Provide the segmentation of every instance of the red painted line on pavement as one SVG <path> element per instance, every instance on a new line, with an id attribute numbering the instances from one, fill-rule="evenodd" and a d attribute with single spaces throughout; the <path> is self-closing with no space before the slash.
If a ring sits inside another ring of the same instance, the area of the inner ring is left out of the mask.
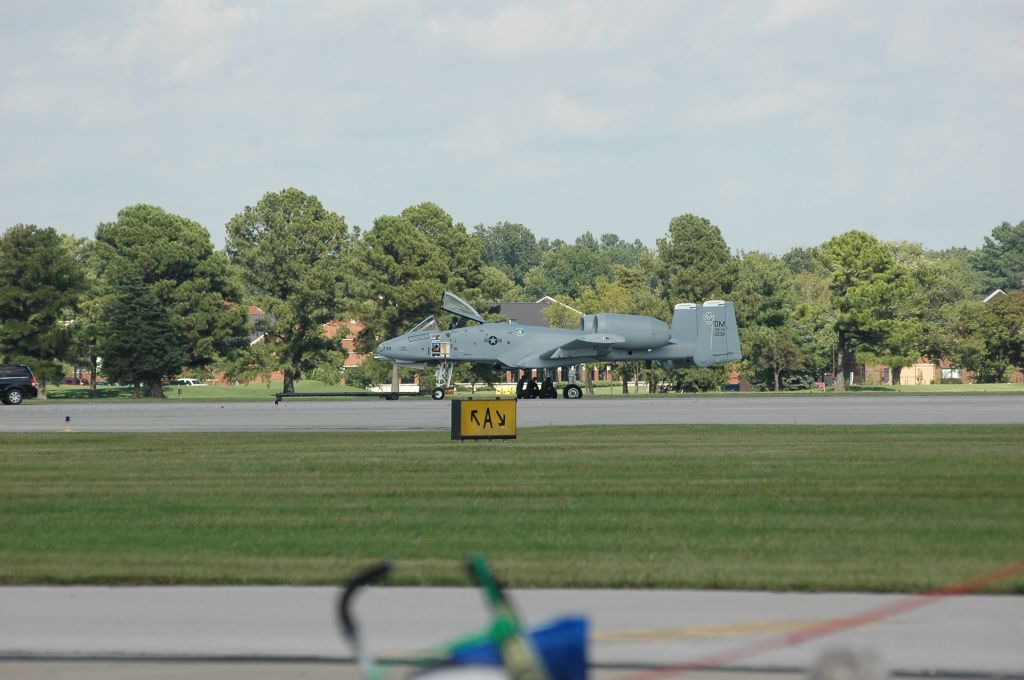
<path id="1" fill-rule="evenodd" d="M 986 587 L 1024 573 L 1024 561 L 982 575 L 964 582 L 919 594 L 900 601 L 880 606 L 850 617 L 836 619 L 796 633 L 787 634 L 780 637 L 742 646 L 735 649 L 704 657 L 687 663 L 625 676 L 617 680 L 654 680 L 723 666 L 768 652 L 791 646 L 799 645 L 811 640 L 869 624 L 952 597 L 974 593 Z"/>

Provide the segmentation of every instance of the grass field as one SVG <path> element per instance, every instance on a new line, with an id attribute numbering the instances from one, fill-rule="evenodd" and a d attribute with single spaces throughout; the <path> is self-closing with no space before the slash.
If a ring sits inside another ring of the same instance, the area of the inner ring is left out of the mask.
<path id="1" fill-rule="evenodd" d="M 215 402 L 264 401 L 271 399 L 284 388 L 281 381 L 267 383 L 253 383 L 249 385 L 189 387 L 167 386 L 164 390 L 165 398 L 170 401 L 181 400 Z M 935 395 L 989 394 L 994 395 L 1024 393 L 1024 383 L 960 385 L 956 384 L 889 387 L 888 386 L 849 387 L 846 395 L 896 395 L 900 394 Z M 766 397 L 783 398 L 803 396 L 830 397 L 838 395 L 830 389 L 825 391 L 815 389 L 777 393 L 765 392 L 723 392 L 699 394 L 648 394 L 646 385 L 641 385 L 639 392 L 631 383 L 629 397 L 688 398 L 733 398 Z M 72 400 L 78 402 L 122 400 L 132 400 L 131 387 L 103 387 L 97 389 L 97 399 L 90 400 L 88 387 L 48 386 L 48 398 L 52 400 Z M 362 388 L 340 386 L 307 380 L 296 382 L 296 391 L 317 393 L 346 391 L 363 392 Z M 595 393 L 586 398 L 623 397 L 620 382 L 605 383 L 595 385 Z M 481 385 L 476 388 L 479 396 L 494 395 L 494 390 Z M 469 387 L 460 387 L 460 395 L 469 394 Z M 37 400 L 29 400 L 24 404 L 41 403 Z"/>
<path id="2" fill-rule="evenodd" d="M 272 400 L 275 394 L 283 389 L 282 381 L 267 383 L 254 383 L 235 386 L 181 386 L 169 385 L 164 388 L 165 400 L 172 401 L 178 400 L 227 402 L 238 401 L 263 401 Z M 132 388 L 121 386 L 97 387 L 97 399 L 91 400 L 89 394 L 89 388 L 73 386 L 49 386 L 47 398 L 53 400 L 95 401 L 132 400 Z M 295 391 L 312 392 L 362 391 L 361 389 L 336 385 L 332 386 L 316 381 L 297 381 Z M 39 402 L 25 401 L 26 405 Z"/>
<path id="3" fill-rule="evenodd" d="M 700 587 L 775 589 L 914 591 L 944 586 L 1024 559 L 1024 426 L 819 427 L 783 426 L 658 426 L 604 428 L 539 428 L 522 431 L 519 440 L 499 443 L 450 442 L 446 433 L 170 434 L 0 434 L 0 583 L 338 583 L 369 560 L 396 559 L 398 583 L 464 584 L 458 561 L 471 552 L 485 552 L 506 581 L 515 586 Z M 992 586 L 995 591 L 1024 592 L 1024 577 Z"/>

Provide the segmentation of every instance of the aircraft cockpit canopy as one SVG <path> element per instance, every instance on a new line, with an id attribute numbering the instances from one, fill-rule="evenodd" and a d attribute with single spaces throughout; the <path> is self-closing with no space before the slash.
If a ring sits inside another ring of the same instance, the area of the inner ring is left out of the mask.
<path id="1" fill-rule="evenodd" d="M 467 302 L 453 293 L 445 291 L 441 306 L 442 310 L 446 311 L 463 318 L 481 323 L 486 323 L 486 320 Z"/>
<path id="2" fill-rule="evenodd" d="M 418 323 L 409 330 L 407 334 L 419 332 L 440 331 L 439 327 L 434 316 L 430 315 Z"/>

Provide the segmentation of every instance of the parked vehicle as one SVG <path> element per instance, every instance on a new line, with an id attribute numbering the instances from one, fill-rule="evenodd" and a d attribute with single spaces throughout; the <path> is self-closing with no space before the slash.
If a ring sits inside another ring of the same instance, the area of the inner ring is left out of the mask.
<path id="1" fill-rule="evenodd" d="M 38 397 L 37 383 L 29 366 L 18 364 L 0 365 L 0 401 L 7 405 L 20 405 L 25 398 L 34 398 Z"/>
<path id="2" fill-rule="evenodd" d="M 85 386 L 89 386 L 89 381 L 85 379 L 80 378 L 71 376 L 68 376 L 61 379 L 61 385 Z"/>
<path id="3" fill-rule="evenodd" d="M 180 378 L 175 380 L 170 381 L 169 385 L 188 386 L 193 386 L 198 387 L 203 386 L 207 386 L 205 383 L 197 379 L 187 378 Z"/>

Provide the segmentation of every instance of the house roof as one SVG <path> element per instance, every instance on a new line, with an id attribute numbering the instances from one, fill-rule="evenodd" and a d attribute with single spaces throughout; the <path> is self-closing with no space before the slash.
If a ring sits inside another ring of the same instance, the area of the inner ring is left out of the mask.
<path id="1" fill-rule="evenodd" d="M 547 308 L 551 303 L 528 302 L 504 302 L 500 304 L 499 313 L 513 321 L 522 324 L 548 327 L 549 323 L 543 314 L 543 310 Z"/>
<path id="2" fill-rule="evenodd" d="M 567 309 L 568 309 L 581 316 L 583 316 L 583 312 L 572 307 L 550 296 L 545 296 L 536 301 L 537 304 L 543 303 L 546 304 L 558 304 Z"/>
<path id="3" fill-rule="evenodd" d="M 553 304 L 557 304 L 568 309 L 582 317 L 583 313 L 570 306 L 565 304 L 550 296 L 545 296 L 534 302 L 500 302 L 499 313 L 520 324 L 548 327 L 549 323 L 543 312 L 548 307 Z"/>
<path id="4" fill-rule="evenodd" d="M 1007 295 L 1004 291 L 1000 289 L 996 289 L 983 299 L 983 303 L 987 303 L 993 300 Z"/>

